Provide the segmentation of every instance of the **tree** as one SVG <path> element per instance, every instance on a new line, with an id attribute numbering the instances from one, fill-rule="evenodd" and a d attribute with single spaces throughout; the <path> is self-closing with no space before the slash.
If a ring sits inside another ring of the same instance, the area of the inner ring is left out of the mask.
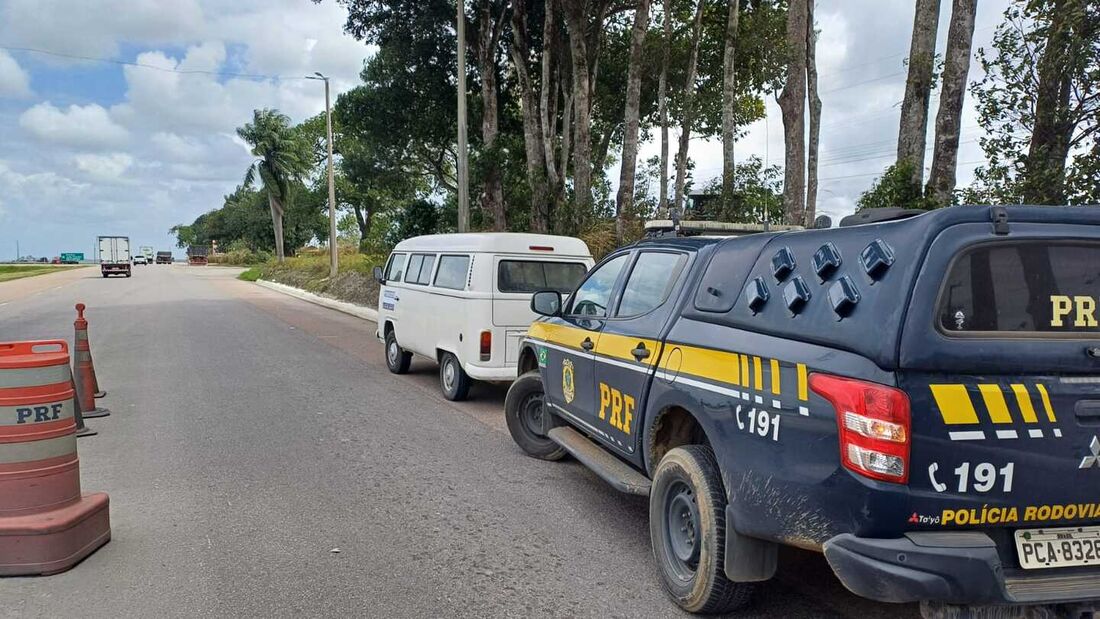
<path id="1" fill-rule="evenodd" d="M 1014 0 L 994 34 L 992 50 L 978 49 L 977 56 L 985 76 L 970 87 L 978 105 L 978 122 L 987 134 L 979 140 L 989 163 L 975 170 L 976 182 L 963 193 L 966 202 L 1061 204 L 1100 203 L 1100 190 L 1097 172 L 1100 168 L 1100 61 L 1100 6 L 1081 0 Z"/>
<path id="2" fill-rule="evenodd" d="M 661 66 L 658 89 L 658 97 L 660 133 L 660 166 L 661 170 L 659 188 L 660 195 L 659 202 L 659 209 L 661 213 L 668 213 L 668 176 L 669 150 L 669 134 L 668 130 L 669 122 L 667 92 L 667 82 L 672 42 L 671 5 L 672 0 L 662 0 L 663 15 L 662 24 L 663 33 Z"/>
<path id="3" fill-rule="evenodd" d="M 860 196 L 857 202 L 857 211 L 871 208 L 881 208 L 896 207 L 916 209 L 930 209 L 941 205 L 923 195 L 921 186 L 911 183 L 913 172 L 912 168 L 914 164 L 907 159 L 890 166 L 884 171 L 883 175 L 874 181 L 871 188 Z"/>
<path id="4" fill-rule="evenodd" d="M 481 196 L 482 210 L 491 214 L 493 230 L 504 231 L 507 227 L 501 175 L 500 155 L 497 142 L 499 131 L 497 57 L 501 35 L 506 24 L 509 11 L 506 2 L 490 0 L 478 0 L 477 36 L 472 40 L 478 63 L 481 92 L 482 116 L 482 141 L 483 151 L 481 159 L 483 187 Z"/>
<path id="5" fill-rule="evenodd" d="M 910 170 L 913 175 L 911 181 L 918 190 L 922 186 L 929 101 L 934 79 L 935 46 L 938 24 L 940 0 L 916 0 L 914 23 L 908 60 L 908 73 L 904 98 L 902 103 L 897 150 L 897 167 Z M 907 161 L 913 165 L 909 166 L 900 165 Z"/>
<path id="6" fill-rule="evenodd" d="M 673 208 L 678 214 L 682 213 L 682 207 L 686 182 L 688 150 L 695 110 L 694 109 L 699 49 L 705 0 L 696 0 L 696 6 L 691 38 L 691 49 L 688 62 L 688 66 L 683 95 L 683 106 L 681 120 L 681 130 L 676 160 L 676 173 Z"/>
<path id="7" fill-rule="evenodd" d="M 572 106 L 573 110 L 572 129 L 574 208 L 578 211 L 587 212 L 591 207 L 592 197 L 591 105 L 590 45 L 588 39 L 590 5 L 598 4 L 600 0 L 560 0 L 567 27 L 572 76 Z"/>
<path id="8" fill-rule="evenodd" d="M 728 206 L 732 206 L 734 186 L 736 126 L 735 116 L 736 94 L 736 71 L 735 61 L 737 33 L 740 10 L 740 0 L 729 0 L 723 55 L 722 123 L 723 166 L 722 171 L 722 203 Z"/>
<path id="9" fill-rule="evenodd" d="M 285 257 L 283 225 L 284 215 L 293 198 L 293 185 L 303 179 L 309 170 L 310 151 L 308 145 L 292 130 L 288 116 L 271 109 L 254 110 L 253 121 L 237 129 L 237 135 L 251 147 L 251 154 L 257 158 L 249 167 L 244 178 L 244 187 L 250 187 L 258 177 L 263 183 L 271 214 L 277 259 L 282 262 Z"/>
<path id="10" fill-rule="evenodd" d="M 809 130 L 807 164 L 807 187 L 805 212 L 803 218 L 803 225 L 809 226 L 813 224 L 816 212 L 816 202 L 818 190 L 818 160 L 821 110 L 822 105 L 818 92 L 818 78 L 816 62 L 816 50 L 817 34 L 814 21 L 814 0 L 807 0 L 807 28 L 806 32 L 807 60 L 807 77 L 809 120 Z"/>
<path id="11" fill-rule="evenodd" d="M 649 23 L 650 0 L 639 0 L 636 7 L 632 32 L 625 106 L 623 118 L 624 131 L 623 150 L 618 191 L 616 199 L 616 239 L 621 242 L 623 236 L 623 218 L 632 212 L 639 134 L 642 61 L 646 33 Z"/>
<path id="12" fill-rule="evenodd" d="M 784 204 L 787 223 L 802 224 L 805 219 L 806 200 L 805 189 L 805 114 L 807 75 L 807 30 L 810 26 L 808 18 L 808 0 L 790 0 L 788 8 L 786 37 L 787 47 L 787 66 L 785 83 L 779 101 L 784 125 L 785 161 Z"/>
<path id="13" fill-rule="evenodd" d="M 953 0 L 952 10 L 947 42 L 938 111 L 935 126 L 935 138 L 933 158 L 929 179 L 925 192 L 942 206 L 951 203 L 956 181 L 957 159 L 962 116 L 962 111 L 970 60 L 977 0 Z"/>

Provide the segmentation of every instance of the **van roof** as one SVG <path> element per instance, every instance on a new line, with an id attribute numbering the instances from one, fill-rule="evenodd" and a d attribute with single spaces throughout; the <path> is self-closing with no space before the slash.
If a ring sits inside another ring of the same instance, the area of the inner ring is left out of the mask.
<path id="1" fill-rule="evenodd" d="M 591 256 L 589 249 L 583 241 L 573 237 L 537 234 L 497 232 L 480 233 L 437 234 L 414 237 L 398 243 L 394 251 L 423 251 L 528 254 L 583 257 L 587 258 Z"/>

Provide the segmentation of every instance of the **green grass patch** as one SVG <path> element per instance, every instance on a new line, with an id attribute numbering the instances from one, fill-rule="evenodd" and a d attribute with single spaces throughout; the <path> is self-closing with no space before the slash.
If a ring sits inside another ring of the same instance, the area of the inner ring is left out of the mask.
<path id="1" fill-rule="evenodd" d="M 238 279 L 245 281 L 254 282 L 261 278 L 263 271 L 258 267 L 253 267 L 244 271 L 238 275 Z"/>
<path id="2" fill-rule="evenodd" d="M 0 282 L 47 274 L 74 268 L 83 268 L 80 266 L 63 266 L 43 264 L 29 264 L 25 265 L 21 264 L 0 264 Z"/>
<path id="3" fill-rule="evenodd" d="M 277 282 L 352 303 L 373 307 L 377 305 L 379 287 L 372 274 L 374 266 L 384 264 L 386 256 L 343 252 L 339 256 L 338 272 L 336 278 L 330 278 L 329 255 L 319 252 L 314 254 L 307 253 L 287 258 L 282 265 L 273 260 L 255 268 L 260 271 L 257 278 Z M 253 276 L 249 270 L 242 274 L 241 279 L 245 279 L 244 275 Z"/>

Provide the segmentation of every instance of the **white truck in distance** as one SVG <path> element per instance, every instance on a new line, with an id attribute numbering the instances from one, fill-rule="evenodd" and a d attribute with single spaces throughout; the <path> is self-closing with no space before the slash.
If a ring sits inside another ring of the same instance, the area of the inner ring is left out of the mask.
<path id="1" fill-rule="evenodd" d="M 130 242 L 128 237 L 114 236 L 101 236 L 97 238 L 98 258 L 101 268 L 101 272 L 104 278 L 108 277 L 113 274 L 119 274 L 131 277 L 131 257 Z"/>

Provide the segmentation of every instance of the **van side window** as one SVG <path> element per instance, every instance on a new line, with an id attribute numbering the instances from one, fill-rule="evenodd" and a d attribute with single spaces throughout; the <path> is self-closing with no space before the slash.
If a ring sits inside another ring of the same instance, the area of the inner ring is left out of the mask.
<path id="1" fill-rule="evenodd" d="M 439 257 L 439 267 L 438 267 L 434 285 L 437 287 L 458 290 L 465 290 L 470 261 L 469 256 L 461 256 L 445 255 Z"/>
<path id="2" fill-rule="evenodd" d="M 666 301 L 686 262 L 686 255 L 679 253 L 658 252 L 646 251 L 639 255 L 627 279 L 615 316 L 622 317 L 640 316 L 660 306 Z"/>
<path id="3" fill-rule="evenodd" d="M 541 290 L 551 289 L 566 294 L 572 291 L 583 276 L 586 270 L 585 266 L 580 263 L 538 261 L 533 260 L 502 260 L 498 265 L 497 290 L 506 293 L 531 293 Z"/>
<path id="4" fill-rule="evenodd" d="M 404 281 L 407 283 L 417 283 L 417 279 L 424 260 L 424 255 L 420 254 L 412 254 L 408 261 L 408 265 L 405 271 L 405 277 Z"/>
<path id="5" fill-rule="evenodd" d="M 406 282 L 421 285 L 429 285 L 432 271 L 435 261 L 435 255 L 413 254 L 410 260 L 409 267 L 406 273 Z"/>
<path id="6" fill-rule="evenodd" d="M 590 275 L 575 293 L 567 314 L 601 317 L 607 315 L 607 305 L 619 275 L 626 263 L 629 254 L 622 254 L 605 263 L 594 271 Z"/>
<path id="7" fill-rule="evenodd" d="M 384 276 L 385 280 L 390 281 L 400 281 L 404 272 L 404 266 L 407 256 L 404 254 L 395 253 L 392 254 Z"/>

